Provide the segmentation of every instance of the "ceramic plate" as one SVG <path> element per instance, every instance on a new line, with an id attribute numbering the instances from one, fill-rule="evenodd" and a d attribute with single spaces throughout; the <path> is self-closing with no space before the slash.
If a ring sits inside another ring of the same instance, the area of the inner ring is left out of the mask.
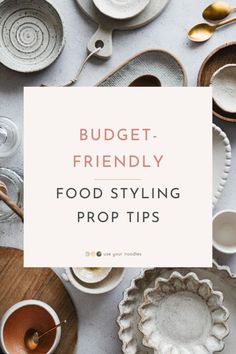
<path id="1" fill-rule="evenodd" d="M 187 86 L 187 80 L 185 71 L 181 64 L 173 55 L 168 52 L 161 50 L 149 50 L 142 52 L 131 58 L 123 64 L 101 81 L 98 84 L 98 86 L 113 86 L 117 87 L 120 86 L 126 87 L 131 85 L 136 79 L 140 77 L 149 75 L 157 78 L 160 83 L 161 87 L 183 86 Z"/>
<path id="2" fill-rule="evenodd" d="M 169 278 L 173 270 L 185 275 L 191 272 L 195 272 L 200 279 L 207 279 L 211 280 L 215 289 L 221 291 L 224 295 L 224 305 L 230 311 L 229 324 L 231 331 L 230 335 L 225 340 L 225 347 L 222 353 L 225 354 L 235 354 L 236 342 L 236 277 L 232 275 L 228 267 L 220 267 L 215 262 L 213 268 L 207 268 L 203 269 L 197 268 L 171 269 L 166 269 L 158 268 L 143 270 L 139 276 L 132 280 L 131 285 L 124 293 L 123 299 L 119 305 L 120 315 L 118 319 L 118 324 L 120 328 L 119 332 L 119 336 L 122 342 L 123 353 L 128 354 L 154 354 L 154 350 L 146 347 L 142 344 L 143 335 L 138 329 L 138 324 L 140 321 L 140 317 L 138 313 L 138 307 L 143 303 L 145 290 L 154 286 L 155 279 L 160 276 L 164 278 Z"/>
<path id="3" fill-rule="evenodd" d="M 226 135 L 220 128 L 213 124 L 213 207 L 215 206 L 218 200 L 221 195 L 227 180 L 231 164 L 231 147 L 228 139 Z"/>
<path id="4" fill-rule="evenodd" d="M 151 0 L 93 0 L 94 3 L 99 10 L 104 14 L 110 17 L 117 19 L 126 19 L 131 18 L 137 15 L 143 11 L 150 1 Z"/>
<path id="5" fill-rule="evenodd" d="M 63 25 L 59 15 L 53 6 L 45 0 L 34 0 L 30 1 L 26 0 L 5 0 L 0 3 L 0 61 L 6 66 L 13 70 L 21 72 L 32 72 L 42 70 L 51 64 L 59 55 L 63 49 L 64 39 Z"/>

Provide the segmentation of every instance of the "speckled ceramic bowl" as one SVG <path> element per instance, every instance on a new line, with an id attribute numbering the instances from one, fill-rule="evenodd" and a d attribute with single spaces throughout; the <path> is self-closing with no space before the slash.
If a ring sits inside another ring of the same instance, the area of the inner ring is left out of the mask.
<path id="1" fill-rule="evenodd" d="M 38 71 L 44 69 L 55 61 L 61 52 L 64 46 L 64 33 L 62 21 L 56 9 L 50 3 L 45 0 L 4 0 L 0 2 L 0 62 L 9 68 L 13 70 L 26 73 Z"/>

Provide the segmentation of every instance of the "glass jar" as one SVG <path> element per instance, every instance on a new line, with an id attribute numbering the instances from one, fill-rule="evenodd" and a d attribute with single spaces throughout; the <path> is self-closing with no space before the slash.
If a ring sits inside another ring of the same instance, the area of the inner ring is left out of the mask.
<path id="1" fill-rule="evenodd" d="M 0 181 L 4 183 L 7 187 L 8 195 L 16 205 L 17 204 L 21 209 L 23 205 L 23 181 L 21 177 L 15 172 L 9 169 L 5 168 L 0 168 Z M 3 222 L 8 220 L 13 217 L 14 213 L 4 202 L 0 200 L 0 222 Z"/>
<path id="2" fill-rule="evenodd" d="M 14 122 L 8 118 L 0 116 L 0 161 L 4 159 L 13 155 L 16 151 L 19 146 L 20 140 L 19 136 L 18 129 Z"/>

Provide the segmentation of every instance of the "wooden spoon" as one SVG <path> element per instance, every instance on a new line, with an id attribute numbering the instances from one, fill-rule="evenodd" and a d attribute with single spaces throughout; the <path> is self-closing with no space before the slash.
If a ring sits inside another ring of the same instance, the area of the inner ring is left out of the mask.
<path id="1" fill-rule="evenodd" d="M 188 32 L 188 37 L 191 41 L 198 42 L 202 42 L 206 41 L 210 39 L 214 33 L 216 29 L 236 21 L 236 17 L 226 20 L 214 25 L 211 25 L 206 23 L 202 23 L 195 26 Z"/>
<path id="2" fill-rule="evenodd" d="M 7 194 L 8 194 L 7 188 L 5 184 L 1 180 L 0 183 L 0 200 L 1 200 L 11 209 L 21 218 L 22 222 L 24 222 L 24 214 L 22 209 L 15 204 L 15 202 L 10 199 Z"/>
<path id="3" fill-rule="evenodd" d="M 224 19 L 232 12 L 236 10 L 236 6 L 232 6 L 225 2 L 221 1 L 217 1 L 206 8 L 203 12 L 203 16 L 205 20 L 214 22 L 216 21 L 220 21 Z"/>

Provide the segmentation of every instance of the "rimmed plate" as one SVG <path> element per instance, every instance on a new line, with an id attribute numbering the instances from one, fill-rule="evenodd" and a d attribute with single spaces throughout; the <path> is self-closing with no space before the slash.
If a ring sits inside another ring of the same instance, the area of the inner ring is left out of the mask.
<path id="1" fill-rule="evenodd" d="M 0 62 L 9 68 L 13 70 L 26 73 L 38 71 L 47 67 L 55 61 L 63 49 L 64 43 L 64 33 L 62 21 L 57 11 L 51 4 L 44 0 L 34 0 L 30 1 L 26 0 L 3 0 L 0 4 Z"/>
<path id="2" fill-rule="evenodd" d="M 231 148 L 229 140 L 226 134 L 222 131 L 223 130 L 214 124 L 213 125 L 213 208 L 217 202 L 221 195 L 227 180 L 230 169 L 231 163 Z"/>
<path id="3" fill-rule="evenodd" d="M 208 279 L 212 281 L 215 289 L 221 291 L 224 295 L 224 303 L 230 312 L 229 325 L 232 333 L 225 339 L 225 347 L 222 353 L 225 354 L 235 354 L 236 340 L 236 276 L 233 276 L 229 268 L 225 266 L 221 267 L 214 262 L 213 268 L 192 268 L 168 269 L 158 268 L 143 270 L 140 275 L 133 279 L 129 288 L 125 290 L 123 299 L 119 305 L 120 314 L 117 321 L 119 326 L 119 337 L 122 342 L 122 349 L 124 354 L 152 354 L 154 353 L 153 349 L 149 349 L 142 344 L 143 337 L 141 333 L 138 329 L 138 324 L 140 321 L 140 317 L 138 313 L 138 308 L 143 302 L 145 288 L 153 288 L 155 279 L 160 276 L 164 278 L 168 278 L 174 270 L 184 275 L 188 274 L 190 272 L 195 272 L 200 279 Z"/>
<path id="4" fill-rule="evenodd" d="M 217 48 L 208 55 L 201 66 L 198 76 L 198 86 L 209 86 L 213 75 L 218 69 L 228 64 L 236 64 L 236 42 L 231 42 L 223 45 Z M 236 122 L 236 114 L 223 111 L 214 101 L 213 104 L 213 114 L 217 117 L 223 120 L 232 122 Z"/>
<path id="5" fill-rule="evenodd" d="M 140 77 L 148 75 L 156 77 L 159 80 L 162 87 L 170 87 L 187 86 L 187 77 L 184 69 L 181 63 L 170 53 L 166 51 L 159 49 L 150 49 L 140 53 L 129 59 L 127 61 L 117 68 L 106 77 L 101 80 L 96 86 L 103 86 L 128 87 L 135 80 Z"/>

